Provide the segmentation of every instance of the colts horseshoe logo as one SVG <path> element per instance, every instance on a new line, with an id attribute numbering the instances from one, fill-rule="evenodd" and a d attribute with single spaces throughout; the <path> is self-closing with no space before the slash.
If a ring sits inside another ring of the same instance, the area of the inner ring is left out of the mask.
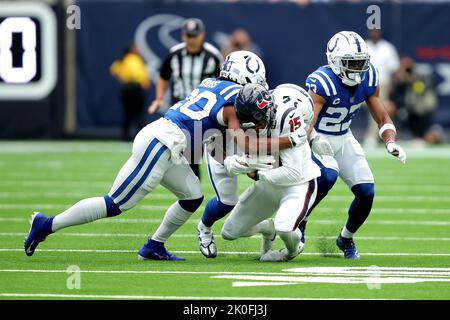
<path id="1" fill-rule="evenodd" d="M 331 41 L 328 43 L 328 50 L 329 52 L 333 52 L 337 46 L 337 41 L 338 43 L 339 38 L 336 38 L 336 41 L 333 47 L 331 49 L 329 45 Z"/>
<path id="2" fill-rule="evenodd" d="M 252 70 L 250 67 L 250 61 L 253 59 L 250 57 L 249 56 L 246 60 L 246 67 L 249 72 L 253 74 L 257 73 L 259 71 L 260 67 L 259 61 L 257 60 L 256 59 L 256 64 L 257 66 L 255 70 Z"/>

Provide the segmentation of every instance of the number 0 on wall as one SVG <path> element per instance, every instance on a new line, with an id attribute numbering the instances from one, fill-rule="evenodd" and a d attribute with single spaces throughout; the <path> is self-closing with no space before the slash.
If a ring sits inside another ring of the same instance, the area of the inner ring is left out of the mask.
<path id="1" fill-rule="evenodd" d="M 9 17 L 0 24 L 0 76 L 6 83 L 26 83 L 35 77 L 37 70 L 36 37 L 36 23 L 29 18 L 25 17 Z M 21 34 L 22 40 L 22 55 L 20 61 L 14 65 L 12 48 L 13 44 L 13 38 L 15 34 Z"/>
<path id="2" fill-rule="evenodd" d="M 58 64 L 59 60 L 57 48 L 57 26 L 56 13 L 50 5 L 44 2 L 30 1 L 8 1 L 1 4 L 0 15 L 0 101 L 22 100 L 40 100 L 48 97 L 56 86 L 58 75 Z"/>

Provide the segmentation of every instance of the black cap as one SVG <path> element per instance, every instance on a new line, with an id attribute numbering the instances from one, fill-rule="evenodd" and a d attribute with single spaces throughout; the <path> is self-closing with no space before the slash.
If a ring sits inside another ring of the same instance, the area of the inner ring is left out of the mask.
<path id="1" fill-rule="evenodd" d="M 183 33 L 187 35 L 188 36 L 195 37 L 205 30 L 203 22 L 199 19 L 195 18 L 189 18 L 189 19 L 184 20 L 182 30 L 183 28 Z"/>

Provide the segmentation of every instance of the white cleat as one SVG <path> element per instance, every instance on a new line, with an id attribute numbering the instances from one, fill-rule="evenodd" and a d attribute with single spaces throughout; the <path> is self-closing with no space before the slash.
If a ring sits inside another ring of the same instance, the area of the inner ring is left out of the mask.
<path id="1" fill-rule="evenodd" d="M 198 223 L 197 227 L 198 235 L 198 242 L 199 248 L 202 254 L 207 258 L 215 258 L 217 255 L 217 250 L 213 235 L 212 228 L 205 226 L 201 220 Z"/>
<path id="2" fill-rule="evenodd" d="M 262 262 L 280 262 L 284 261 L 284 259 L 285 255 L 280 251 L 274 250 L 269 250 L 261 256 L 259 260 Z"/>
<path id="3" fill-rule="evenodd" d="M 298 256 L 304 249 L 304 245 L 301 241 L 298 248 L 295 253 L 289 253 L 287 249 L 285 248 L 282 249 L 278 251 L 276 250 L 270 250 L 261 256 L 260 259 L 261 262 L 286 262 L 291 260 Z"/>
<path id="4" fill-rule="evenodd" d="M 284 260 L 282 261 L 289 261 L 293 259 L 298 256 L 298 255 L 304 251 L 304 243 L 300 242 L 299 246 L 296 252 L 292 253 L 289 253 L 287 249 L 288 248 L 285 248 L 281 249 L 282 254 L 284 255 Z"/>

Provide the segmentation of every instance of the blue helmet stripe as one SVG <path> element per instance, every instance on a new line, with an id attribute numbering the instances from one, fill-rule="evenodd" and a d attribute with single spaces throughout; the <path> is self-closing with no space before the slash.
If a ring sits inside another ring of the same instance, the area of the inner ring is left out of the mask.
<path id="1" fill-rule="evenodd" d="M 360 43 L 356 35 L 354 34 L 352 34 L 355 40 L 359 54 L 361 52 L 361 48 Z"/>

